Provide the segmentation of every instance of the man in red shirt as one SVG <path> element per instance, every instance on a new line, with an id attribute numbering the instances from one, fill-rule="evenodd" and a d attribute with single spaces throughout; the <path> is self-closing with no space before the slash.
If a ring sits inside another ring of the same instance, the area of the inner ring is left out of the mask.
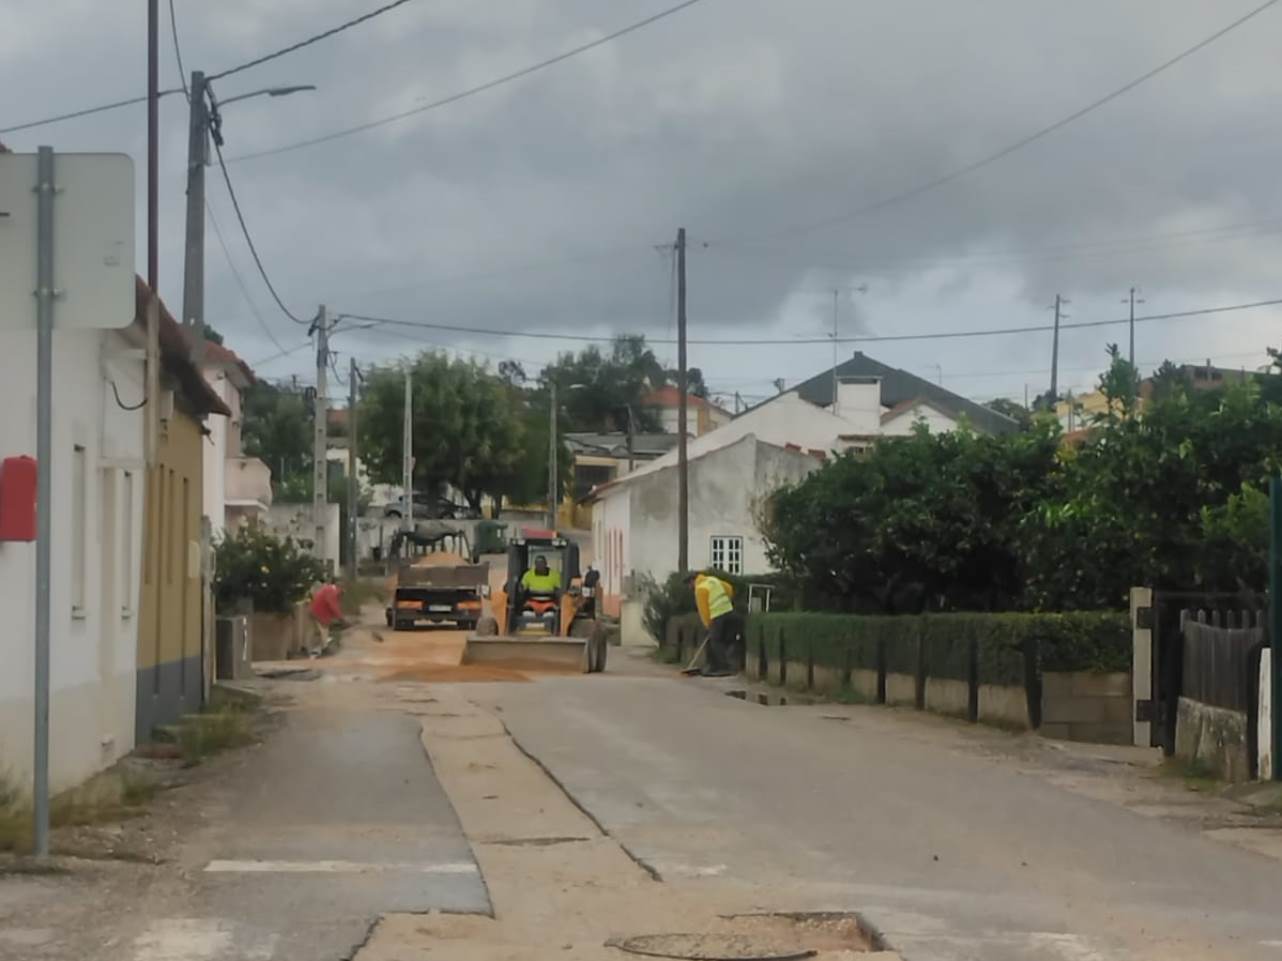
<path id="1" fill-rule="evenodd" d="M 330 628 L 335 625 L 342 626 L 343 616 L 341 605 L 341 593 L 337 584 L 331 579 L 319 587 L 313 595 L 310 605 L 310 613 L 317 637 L 317 647 L 311 654 L 317 656 L 324 651 L 330 641 Z"/>

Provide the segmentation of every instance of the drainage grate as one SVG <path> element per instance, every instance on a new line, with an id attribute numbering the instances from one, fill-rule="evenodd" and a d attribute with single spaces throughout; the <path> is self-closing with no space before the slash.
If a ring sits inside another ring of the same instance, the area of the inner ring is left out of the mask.
<path id="1" fill-rule="evenodd" d="M 677 959 L 688 961 L 787 961 L 821 956 L 830 952 L 843 954 L 883 949 L 882 940 L 853 913 L 823 912 L 819 913 L 775 913 L 727 916 L 714 923 L 715 929 L 704 933 L 674 933 L 643 935 L 607 942 L 607 946 L 640 956 Z"/>

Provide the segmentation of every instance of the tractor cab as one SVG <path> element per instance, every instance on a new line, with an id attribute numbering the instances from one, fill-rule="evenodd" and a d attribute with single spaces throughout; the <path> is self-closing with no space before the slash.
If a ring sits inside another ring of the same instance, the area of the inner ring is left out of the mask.
<path id="1" fill-rule="evenodd" d="M 508 544 L 506 581 L 507 623 L 510 633 L 537 632 L 555 636 L 569 633 L 563 629 L 567 615 L 573 620 L 582 591 L 578 545 L 552 531 L 529 529 Z"/>

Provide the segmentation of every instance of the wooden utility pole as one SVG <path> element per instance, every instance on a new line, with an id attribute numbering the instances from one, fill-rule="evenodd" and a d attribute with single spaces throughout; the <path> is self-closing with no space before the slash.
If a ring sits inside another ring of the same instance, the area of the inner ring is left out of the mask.
<path id="1" fill-rule="evenodd" d="M 404 500 L 402 508 L 402 530 L 411 531 L 414 527 L 413 514 L 414 509 L 413 502 L 412 479 L 414 461 L 413 453 L 412 380 L 413 368 L 408 365 L 405 371 L 402 466 L 404 493 Z"/>
<path id="2" fill-rule="evenodd" d="M 557 525 L 559 500 L 558 491 L 559 486 L 558 479 L 558 406 L 557 385 L 554 378 L 549 378 L 550 401 L 549 410 L 549 432 L 547 510 L 547 529 L 555 532 Z"/>
<path id="3" fill-rule="evenodd" d="M 358 573 L 357 542 L 358 528 L 357 519 L 358 499 L 357 454 L 358 426 L 357 422 L 358 372 L 356 361 L 350 358 L 349 378 L 348 431 L 347 532 L 348 547 L 347 556 L 347 574 L 349 581 L 355 581 Z"/>
<path id="4" fill-rule="evenodd" d="M 678 386 L 679 396 L 678 419 L 678 570 L 684 572 L 689 569 L 689 538 L 688 439 L 687 434 L 688 412 L 687 331 L 686 301 L 687 297 L 686 266 L 686 228 L 680 228 L 677 235 L 676 247 L 677 265 Z"/>
<path id="5" fill-rule="evenodd" d="M 313 473 L 313 493 L 314 553 L 323 563 L 329 560 L 326 553 L 328 508 L 327 419 L 328 408 L 327 389 L 327 374 L 329 358 L 328 342 L 329 324 L 327 308 L 322 304 L 314 328 L 317 338 L 316 371 L 316 387 L 313 409 L 314 422 Z"/>

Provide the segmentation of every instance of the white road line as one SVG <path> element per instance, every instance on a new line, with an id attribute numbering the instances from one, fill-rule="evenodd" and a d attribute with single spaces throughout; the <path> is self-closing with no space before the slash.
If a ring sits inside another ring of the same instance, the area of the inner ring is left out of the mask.
<path id="1" fill-rule="evenodd" d="M 213 860 L 203 869 L 208 873 L 246 873 L 325 874 L 395 872 L 454 875 L 473 874 L 478 872 L 477 865 L 466 862 L 425 863 L 370 863 L 334 860 L 300 861 L 266 860 Z"/>

